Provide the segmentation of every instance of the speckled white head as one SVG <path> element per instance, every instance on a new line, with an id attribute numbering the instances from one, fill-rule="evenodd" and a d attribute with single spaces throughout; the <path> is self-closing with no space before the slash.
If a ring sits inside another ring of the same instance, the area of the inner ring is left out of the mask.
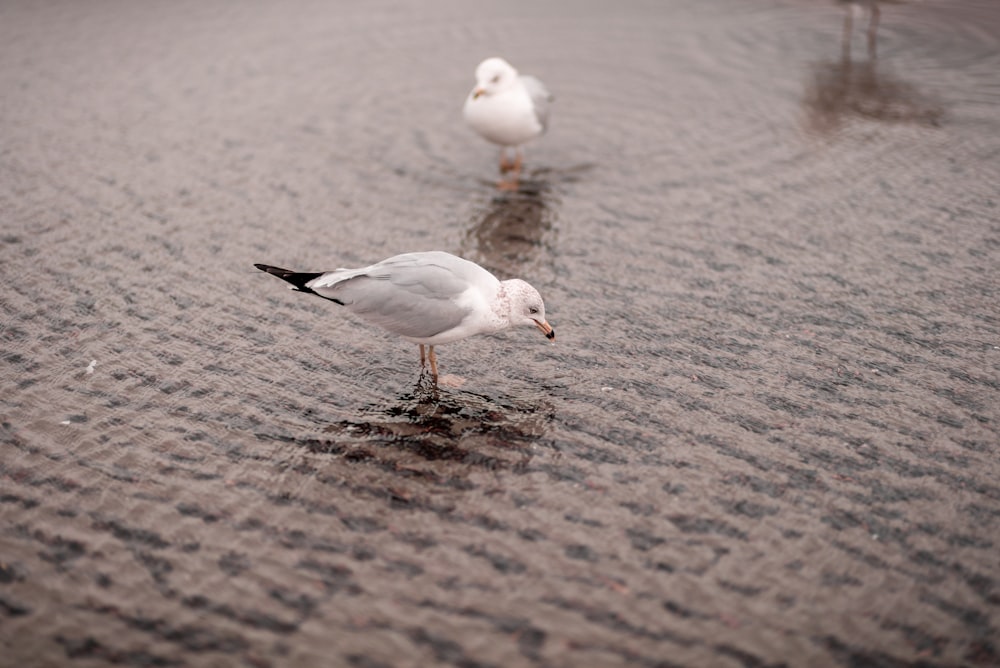
<path id="1" fill-rule="evenodd" d="M 555 339 L 554 329 L 546 322 L 545 308 L 542 298 L 536 289 L 526 282 L 519 279 L 512 279 L 501 282 L 502 292 L 501 301 L 507 309 L 507 317 L 511 326 L 527 325 L 536 327 L 541 331 L 551 340 Z"/>

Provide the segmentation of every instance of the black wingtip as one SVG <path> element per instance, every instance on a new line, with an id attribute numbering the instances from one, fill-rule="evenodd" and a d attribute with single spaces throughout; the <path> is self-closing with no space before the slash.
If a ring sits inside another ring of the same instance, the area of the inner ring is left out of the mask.
<path id="1" fill-rule="evenodd" d="M 255 263 L 254 266 L 260 270 L 280 278 L 292 284 L 298 290 L 306 292 L 313 292 L 305 284 L 324 274 L 321 272 L 297 272 L 265 264 Z"/>
<path id="2" fill-rule="evenodd" d="M 294 272 L 270 265 L 255 263 L 254 266 L 258 269 L 267 273 L 283 278 L 284 276 L 293 274 Z"/>

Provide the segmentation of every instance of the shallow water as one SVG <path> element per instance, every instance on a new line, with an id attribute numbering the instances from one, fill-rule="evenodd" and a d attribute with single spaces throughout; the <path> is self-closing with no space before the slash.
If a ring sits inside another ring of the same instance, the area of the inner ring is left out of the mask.
<path id="1" fill-rule="evenodd" d="M 214 2 L 134 3 L 5 2 L 0 12 L 0 219 L 4 279 L 0 294 L 0 650 L 11 665 L 715 665 L 997 665 L 1000 514 L 1000 277 L 1000 8 L 994 3 L 932 0 L 883 8 L 876 61 L 869 60 L 860 17 L 844 60 L 842 10 L 832 3 L 783 0 L 650 3 L 430 3 Z M 528 329 L 441 346 L 438 364 L 465 384 L 435 389 L 420 378 L 417 350 L 253 269 L 254 261 L 310 270 L 365 264 L 405 250 L 453 251 L 539 288 L 559 337 L 554 345 Z M 479 59 L 496 53 L 544 80 L 556 96 L 550 133 L 527 149 L 527 176 L 516 194 L 495 189 L 497 152 L 461 124 L 460 107 Z"/>

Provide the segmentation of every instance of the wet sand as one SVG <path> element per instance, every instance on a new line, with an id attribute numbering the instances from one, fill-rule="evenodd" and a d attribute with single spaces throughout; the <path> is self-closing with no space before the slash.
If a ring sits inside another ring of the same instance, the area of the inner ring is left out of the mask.
<path id="1" fill-rule="evenodd" d="M 10 666 L 820 666 L 999 665 L 1000 535 L 1000 7 L 985 1 L 891 4 L 882 11 L 877 62 L 868 58 L 862 16 L 844 55 L 842 9 L 832 3 L 783 0 L 604 4 L 512 2 L 488 8 L 461 3 L 175 2 L 22 2 L 0 5 L 0 315 L 0 657 Z M 435 389 L 420 379 L 416 348 L 255 271 L 254 261 L 321 271 L 426 248 L 452 251 L 539 288 L 559 337 L 553 346 L 528 329 L 441 346 L 438 364 L 465 384 Z M 477 62 L 497 53 L 545 81 L 556 96 L 550 133 L 526 149 L 527 173 L 518 193 L 495 189 L 497 152 L 462 125 L 460 110 Z"/>

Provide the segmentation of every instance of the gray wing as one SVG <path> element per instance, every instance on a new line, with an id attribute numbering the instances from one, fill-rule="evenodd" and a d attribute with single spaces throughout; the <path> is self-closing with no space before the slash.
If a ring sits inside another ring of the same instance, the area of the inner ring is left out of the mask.
<path id="1" fill-rule="evenodd" d="M 470 314 L 470 309 L 459 306 L 456 300 L 470 285 L 449 269 L 436 264 L 403 260 L 396 262 L 387 261 L 358 272 L 349 272 L 343 280 L 331 283 L 330 276 L 317 280 L 328 285 L 313 288 L 319 295 L 336 300 L 363 318 L 401 336 L 413 338 L 428 338 L 458 326 Z"/>
<path id="2" fill-rule="evenodd" d="M 532 100 L 536 116 L 543 129 L 547 128 L 549 116 L 549 105 L 555 99 L 542 82 L 534 76 L 528 75 L 522 75 L 521 79 L 525 86 Z"/>

